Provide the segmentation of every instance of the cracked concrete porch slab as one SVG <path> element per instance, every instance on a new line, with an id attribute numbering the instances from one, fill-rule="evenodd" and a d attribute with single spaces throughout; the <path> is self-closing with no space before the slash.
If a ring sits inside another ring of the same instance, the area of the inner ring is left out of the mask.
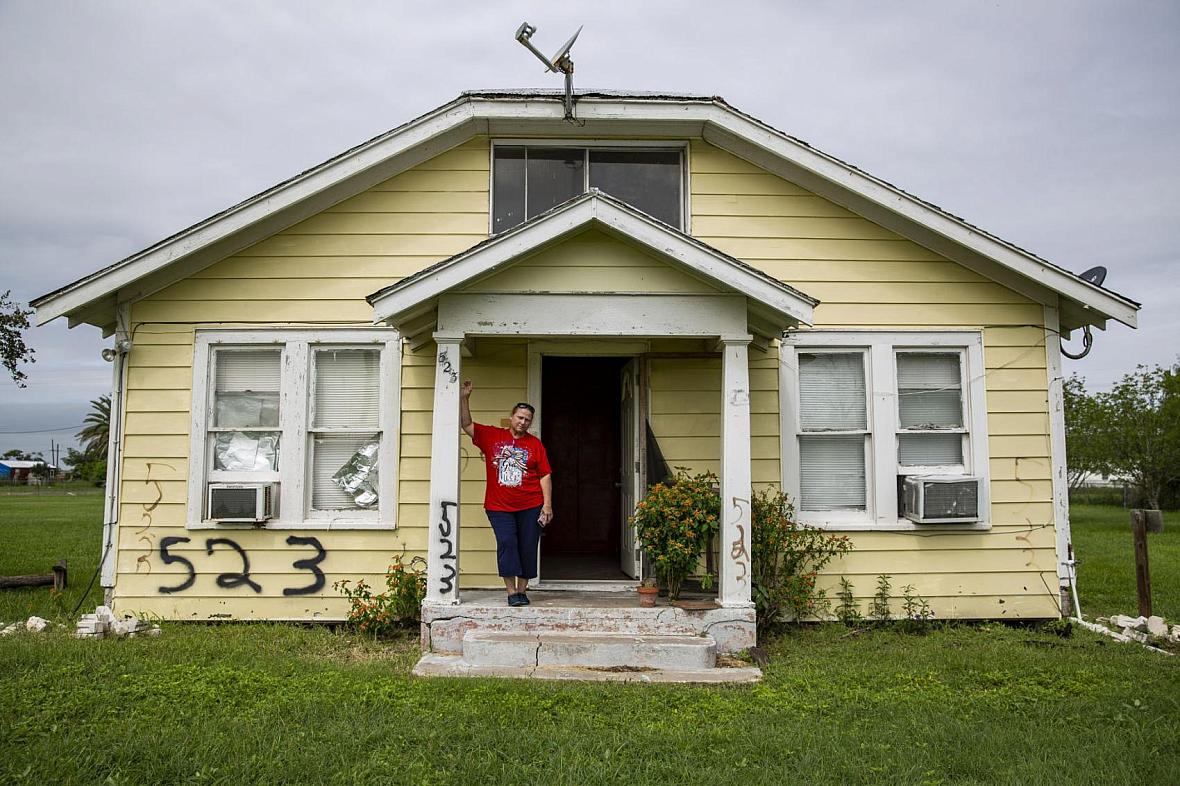
<path id="1" fill-rule="evenodd" d="M 708 636 L 666 635 L 640 635 L 594 632 L 535 632 L 467 631 L 463 641 L 463 658 L 468 663 L 484 666 L 549 666 L 643 668 L 667 670 L 700 670 L 714 668 L 716 661 L 716 642 Z"/>
<path id="2" fill-rule="evenodd" d="M 481 666 L 468 663 L 460 656 L 435 653 L 425 653 L 413 670 L 414 675 L 424 677 L 486 677 L 617 682 L 721 684 L 746 684 L 758 682 L 762 676 L 761 670 L 754 666 L 692 670 L 660 669 L 615 669 L 608 667 L 536 666 Z"/>
<path id="3" fill-rule="evenodd" d="M 422 649 L 427 652 L 459 655 L 463 650 L 463 639 L 468 631 L 528 633 L 604 633 L 608 634 L 710 636 L 715 640 L 717 654 L 737 653 L 756 644 L 755 611 L 753 607 L 721 607 L 705 602 L 693 604 L 707 608 L 681 608 L 662 601 L 654 608 L 640 608 L 635 591 L 613 592 L 534 590 L 529 592 L 531 606 L 508 607 L 502 590 L 464 590 L 459 605 L 426 602 L 422 608 Z"/>

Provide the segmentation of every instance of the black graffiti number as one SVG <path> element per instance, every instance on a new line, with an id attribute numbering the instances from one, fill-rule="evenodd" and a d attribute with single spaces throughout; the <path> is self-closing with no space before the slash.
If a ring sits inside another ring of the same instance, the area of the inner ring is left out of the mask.
<path id="1" fill-rule="evenodd" d="M 311 571 L 314 575 L 314 581 L 309 585 L 302 587 L 282 589 L 284 596 L 291 596 L 313 594 L 323 589 L 326 584 L 326 575 L 318 566 L 326 557 L 326 552 L 317 537 L 301 537 L 292 535 L 286 539 L 286 543 L 291 546 L 310 546 L 318 551 L 315 556 L 295 561 L 291 564 L 297 569 Z"/>
<path id="2" fill-rule="evenodd" d="M 441 520 L 438 526 L 441 541 L 445 549 L 439 559 L 450 560 L 454 561 L 457 557 L 453 550 L 453 543 L 450 537 L 453 526 L 448 514 L 448 506 L 458 508 L 457 502 L 441 501 Z M 448 563 L 442 566 L 447 572 L 439 576 L 441 589 L 444 594 L 451 592 L 454 588 L 454 580 L 457 574 L 454 564 Z"/>
<path id="3" fill-rule="evenodd" d="M 160 593 L 166 594 L 182 592 L 188 589 L 195 583 L 196 573 L 193 563 L 186 558 L 168 553 L 168 549 L 174 545 L 190 542 L 189 537 L 169 536 L 161 539 L 159 543 L 159 550 L 161 561 L 166 565 L 177 563 L 184 565 L 188 572 L 188 576 L 181 584 L 170 587 L 162 586 L 158 588 Z"/>
<path id="4" fill-rule="evenodd" d="M 262 592 L 261 586 L 252 580 L 249 575 L 250 571 L 248 556 L 243 548 L 233 540 L 226 538 L 212 538 L 206 540 L 206 553 L 212 556 L 215 545 L 226 545 L 236 551 L 241 558 L 243 567 L 241 573 L 220 573 L 216 578 L 217 585 L 224 589 L 231 589 L 243 585 L 249 585 L 257 594 Z"/>

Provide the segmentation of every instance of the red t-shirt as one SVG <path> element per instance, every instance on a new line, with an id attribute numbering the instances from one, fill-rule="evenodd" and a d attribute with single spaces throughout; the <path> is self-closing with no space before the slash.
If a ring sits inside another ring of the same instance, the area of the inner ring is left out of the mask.
<path id="1" fill-rule="evenodd" d="M 539 439 L 530 433 L 515 439 L 510 429 L 493 427 L 475 423 L 473 442 L 485 457 L 486 475 L 485 509 L 499 511 L 517 511 L 542 506 L 544 497 L 540 485 L 540 478 L 552 474 L 545 449 Z"/>

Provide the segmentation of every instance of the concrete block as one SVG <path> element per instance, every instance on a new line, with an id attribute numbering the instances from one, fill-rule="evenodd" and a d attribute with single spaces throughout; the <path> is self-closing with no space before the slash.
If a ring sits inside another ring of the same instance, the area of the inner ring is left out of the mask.
<path id="1" fill-rule="evenodd" d="M 1117 628 L 1130 628 L 1136 630 L 1146 630 L 1146 618 L 1142 617 L 1131 617 L 1124 615 L 1116 615 L 1111 617 L 1111 626 Z"/>
<path id="2" fill-rule="evenodd" d="M 17 633 L 20 629 L 19 623 L 12 623 L 3 628 L 0 632 L 0 636 L 4 636 L 11 635 Z"/>
<path id="3" fill-rule="evenodd" d="M 42 618 L 35 616 L 30 616 L 26 622 L 26 629 L 30 632 L 43 632 L 48 626 L 48 621 Z"/>
<path id="4" fill-rule="evenodd" d="M 538 666 L 619 669 L 644 669 L 698 670 L 712 668 L 716 660 L 716 643 L 711 637 L 681 635 L 627 634 L 601 632 L 543 631 L 532 633 L 505 631 L 468 631 L 463 638 L 463 660 L 475 666 L 529 667 Z"/>
<path id="5" fill-rule="evenodd" d="M 1168 634 L 1168 628 L 1163 618 L 1158 616 L 1153 616 L 1147 618 L 1146 624 L 1148 633 L 1153 636 L 1166 637 Z"/>

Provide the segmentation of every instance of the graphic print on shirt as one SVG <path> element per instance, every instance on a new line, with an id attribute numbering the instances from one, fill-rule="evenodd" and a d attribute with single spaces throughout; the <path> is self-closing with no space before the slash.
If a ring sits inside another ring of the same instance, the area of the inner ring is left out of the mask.
<path id="1" fill-rule="evenodd" d="M 500 485 L 506 487 L 518 487 L 522 485 L 524 472 L 529 458 L 529 450 L 509 444 L 499 446 L 498 451 L 491 461 L 498 469 L 498 480 Z"/>

